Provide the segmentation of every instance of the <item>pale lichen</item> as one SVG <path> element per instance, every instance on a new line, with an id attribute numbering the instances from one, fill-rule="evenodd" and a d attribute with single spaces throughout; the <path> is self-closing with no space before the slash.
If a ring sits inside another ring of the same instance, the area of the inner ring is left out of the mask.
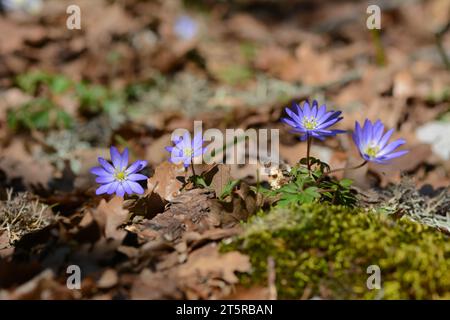
<path id="1" fill-rule="evenodd" d="M 49 225 L 53 221 L 55 217 L 48 206 L 40 202 L 27 192 L 20 192 L 16 194 L 11 189 L 6 191 L 6 199 L 0 201 L 0 232 L 7 232 L 10 244 L 11 244 L 18 240 L 23 236 L 28 233 L 39 230 Z"/>

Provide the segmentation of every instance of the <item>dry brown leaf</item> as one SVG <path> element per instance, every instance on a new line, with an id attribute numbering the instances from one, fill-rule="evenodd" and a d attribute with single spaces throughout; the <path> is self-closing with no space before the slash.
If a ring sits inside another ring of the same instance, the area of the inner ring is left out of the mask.
<path id="1" fill-rule="evenodd" d="M 188 242 L 191 249 L 194 249 L 203 245 L 206 243 L 213 241 L 218 241 L 222 239 L 231 237 L 239 234 L 242 230 L 239 225 L 232 228 L 216 228 L 208 230 L 201 234 L 196 233 L 196 235 L 192 234 L 195 232 L 187 233 L 184 235 L 184 239 Z"/>
<path id="2" fill-rule="evenodd" d="M 144 269 L 136 279 L 131 289 L 130 295 L 132 299 L 144 300 L 161 299 L 179 299 L 183 298 L 183 293 L 177 288 L 176 278 L 172 276 L 166 272 L 153 272 L 148 269 Z"/>
<path id="3" fill-rule="evenodd" d="M 135 215 L 143 216 L 149 219 L 153 218 L 156 214 L 164 212 L 165 206 L 165 201 L 161 198 L 159 194 L 153 192 L 148 195 L 141 197 L 137 199 L 133 199 L 125 202 L 125 208 Z"/>
<path id="4" fill-rule="evenodd" d="M 37 24 L 20 24 L 5 18 L 4 15 L 0 21 L 0 30 L 3 30 L 0 34 L 0 50 L 2 54 L 6 54 L 22 48 L 25 41 L 37 42 L 46 37 L 46 29 Z"/>
<path id="5" fill-rule="evenodd" d="M 130 211 L 123 209 L 123 198 L 119 197 L 115 197 L 108 202 L 103 198 L 96 210 L 93 211 L 94 217 L 100 225 L 100 226 L 104 226 L 104 233 L 106 238 L 110 238 L 121 241 L 126 236 L 126 231 L 117 229 L 126 222 Z"/>
<path id="6" fill-rule="evenodd" d="M 36 158 L 26 150 L 26 146 L 27 144 L 25 140 L 15 136 L 11 141 L 10 145 L 3 149 L 0 149 L 0 169 L 3 170 L 10 179 L 15 178 L 22 178 L 25 185 L 28 186 L 41 186 L 46 188 L 53 175 L 54 169 L 50 163 Z M 37 145 L 32 145 L 31 148 L 37 148 Z"/>
<path id="7" fill-rule="evenodd" d="M 118 274 L 117 274 L 116 270 L 109 268 L 105 270 L 100 278 L 97 282 L 97 284 L 98 288 L 105 289 L 111 288 L 117 285 L 119 280 Z"/>
<path id="8" fill-rule="evenodd" d="M 295 54 L 298 61 L 298 67 L 301 71 L 300 80 L 306 84 L 311 85 L 318 85 L 338 80 L 343 75 L 343 71 L 341 67 L 334 63 L 332 56 L 328 52 L 322 53 L 317 51 L 309 43 L 304 43 L 297 48 Z"/>
<path id="9" fill-rule="evenodd" d="M 268 300 L 269 298 L 269 289 L 266 287 L 257 286 L 253 286 L 249 288 L 242 286 L 237 286 L 237 287 L 234 292 L 230 295 L 224 298 L 224 299 L 228 300 Z"/>
<path id="10" fill-rule="evenodd" d="M 215 191 L 216 197 L 220 197 L 224 190 L 226 185 L 232 180 L 231 173 L 231 169 L 228 165 L 219 164 L 217 167 L 217 171 L 213 177 L 210 185 L 213 189 Z"/>
<path id="11" fill-rule="evenodd" d="M 229 284 L 234 284 L 238 282 L 238 279 L 234 272 L 249 272 L 251 267 L 249 257 L 236 251 L 220 254 L 217 243 L 212 243 L 195 251 L 189 255 L 187 262 L 179 267 L 177 271 L 177 276 L 182 279 L 192 283 L 190 285 L 200 285 L 204 279 L 219 278 L 224 280 Z"/>
<path id="12" fill-rule="evenodd" d="M 162 199 L 170 202 L 178 195 L 183 184 L 179 179 L 185 177 L 185 167 L 181 164 L 177 165 L 172 163 L 164 162 L 157 167 L 156 167 L 154 175 L 148 179 L 147 186 L 148 184 L 148 189 L 145 195 L 147 195 L 154 192 L 160 195 Z"/>
<path id="13" fill-rule="evenodd" d="M 269 36 L 269 31 L 265 25 L 260 21 L 259 21 L 252 16 L 247 14 L 234 14 L 227 22 L 229 30 L 235 34 L 238 38 L 251 41 L 264 42 L 271 38 Z"/>
<path id="14" fill-rule="evenodd" d="M 278 77 L 283 80 L 288 81 L 292 81 L 299 80 L 302 76 L 302 70 L 294 56 L 290 54 L 287 50 L 281 47 L 271 46 L 264 49 L 259 52 L 255 62 L 255 66 L 259 69 L 268 72 L 274 76 Z"/>
<path id="15" fill-rule="evenodd" d="M 174 198 L 168 210 L 163 213 L 159 214 L 150 220 L 145 220 L 136 226 L 139 230 L 138 235 L 144 238 L 150 237 L 150 239 L 154 239 L 156 234 L 168 241 L 178 241 L 185 232 L 195 231 L 201 233 L 205 231 L 219 226 L 221 222 L 221 216 L 222 214 L 221 207 L 214 198 L 212 193 L 202 189 L 192 189 L 184 192 Z"/>
<path id="16" fill-rule="evenodd" d="M 170 154 L 166 151 L 164 147 L 167 146 L 171 145 L 171 134 L 165 134 L 152 142 L 146 149 L 145 158 L 152 165 L 156 165 L 162 163 L 169 158 Z"/>
<path id="17" fill-rule="evenodd" d="M 122 35 L 135 30 L 138 26 L 137 22 L 122 9 L 118 4 L 108 5 L 104 0 L 92 2 L 84 0 L 80 5 L 85 15 L 83 19 L 86 23 L 87 37 L 87 41 L 90 47 L 96 48 L 100 45 L 104 45 L 109 43 L 113 35 Z M 98 19 L 99 15 L 103 18 Z"/>

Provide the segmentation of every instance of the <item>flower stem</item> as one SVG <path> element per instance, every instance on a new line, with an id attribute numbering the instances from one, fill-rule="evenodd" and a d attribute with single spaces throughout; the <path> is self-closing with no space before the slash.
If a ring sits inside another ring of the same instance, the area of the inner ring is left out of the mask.
<path id="1" fill-rule="evenodd" d="M 368 161 L 366 160 L 360 164 L 356 166 L 347 168 L 348 167 L 340 168 L 328 171 L 329 172 L 325 173 L 326 175 L 337 172 L 347 170 L 352 170 L 357 169 L 362 167 L 366 164 L 367 164 Z"/>
<path id="2" fill-rule="evenodd" d="M 347 168 L 347 167 L 335 169 L 324 173 L 316 182 L 316 184 L 320 183 L 324 178 L 333 173 L 341 171 L 350 170 L 354 170 L 362 167 L 369 162 L 366 160 L 360 164 L 356 166 Z"/>
<path id="3" fill-rule="evenodd" d="M 193 159 L 191 159 L 191 166 L 193 174 L 193 176 L 197 176 L 196 175 L 194 167 Z"/>
<path id="4" fill-rule="evenodd" d="M 312 136 L 311 138 L 308 134 L 307 137 L 307 152 L 306 156 L 307 164 L 307 168 L 310 175 L 311 173 L 310 156 L 310 152 L 312 140 Z"/>

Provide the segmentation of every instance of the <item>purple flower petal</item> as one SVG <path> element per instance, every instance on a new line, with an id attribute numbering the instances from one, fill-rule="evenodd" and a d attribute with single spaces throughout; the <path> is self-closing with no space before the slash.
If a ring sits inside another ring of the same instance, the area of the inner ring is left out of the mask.
<path id="1" fill-rule="evenodd" d="M 311 116 L 315 117 L 316 119 L 317 117 L 318 109 L 317 105 L 317 101 L 313 101 L 313 106 L 311 112 Z"/>
<path id="2" fill-rule="evenodd" d="M 130 184 L 126 181 L 123 181 L 125 182 L 121 182 L 123 183 L 121 184 L 125 192 L 130 195 L 134 193 L 133 192 L 129 185 Z"/>
<path id="3" fill-rule="evenodd" d="M 372 140 L 372 123 L 367 119 L 366 118 L 363 128 L 363 135 L 362 144 L 366 144 Z"/>
<path id="4" fill-rule="evenodd" d="M 203 142 L 203 138 L 201 133 L 196 134 L 193 140 L 193 145 L 196 146 L 200 146 L 198 145 L 202 146 Z"/>
<path id="5" fill-rule="evenodd" d="M 96 195 L 100 195 L 106 193 L 111 184 L 111 183 L 109 184 L 101 185 L 96 191 Z"/>
<path id="6" fill-rule="evenodd" d="M 384 129 L 384 126 L 380 120 L 377 120 L 373 126 L 373 142 L 376 144 L 378 144 L 382 137 Z"/>
<path id="7" fill-rule="evenodd" d="M 147 177 L 146 176 L 141 174 L 136 174 L 136 173 L 134 174 L 130 174 L 127 178 L 127 180 L 131 181 L 135 181 L 146 180 L 149 178 Z"/>
<path id="8" fill-rule="evenodd" d="M 116 190 L 116 194 L 121 197 L 123 197 L 125 193 L 125 189 L 124 189 L 122 184 L 120 183 L 119 183 Z"/>
<path id="9" fill-rule="evenodd" d="M 297 125 L 297 124 L 288 118 L 282 118 L 281 121 L 287 124 L 292 127 L 296 127 Z"/>
<path id="10" fill-rule="evenodd" d="M 394 141 L 389 144 L 385 147 L 379 151 L 378 156 L 383 156 L 392 152 L 397 148 L 402 145 L 406 143 L 406 141 L 402 139 L 400 139 L 395 141 Z"/>
<path id="11" fill-rule="evenodd" d="M 117 148 L 113 146 L 111 146 L 110 150 L 111 160 L 115 168 L 120 170 L 121 166 L 121 155 Z"/>
<path id="12" fill-rule="evenodd" d="M 100 176 L 95 179 L 96 182 L 98 183 L 103 184 L 107 183 L 108 184 L 114 181 L 115 179 L 113 175 L 109 175 L 107 176 Z"/>
<path id="13" fill-rule="evenodd" d="M 333 111 L 330 111 L 326 112 L 320 117 L 321 118 L 317 117 L 317 121 L 320 123 L 327 121 L 334 113 Z"/>
<path id="14" fill-rule="evenodd" d="M 384 147 L 387 143 L 392 135 L 394 131 L 394 129 L 390 129 L 390 130 L 386 132 L 386 133 L 381 139 L 378 145 L 379 145 L 380 148 L 384 148 Z"/>
<path id="15" fill-rule="evenodd" d="M 285 110 L 289 117 L 291 117 L 295 122 L 300 123 L 302 122 L 302 119 L 291 110 L 287 108 Z"/>
<path id="16" fill-rule="evenodd" d="M 108 176 L 112 174 L 108 172 L 102 167 L 94 167 L 90 169 L 90 172 L 95 175 L 100 176 Z"/>
<path id="17" fill-rule="evenodd" d="M 128 161 L 129 155 L 128 148 L 125 148 L 121 156 L 120 170 L 124 170 L 127 166 L 128 165 Z"/>
<path id="18" fill-rule="evenodd" d="M 318 129 L 328 128 L 329 127 L 333 125 L 344 118 L 341 117 L 339 118 L 335 118 L 324 123 L 319 125 L 317 128 Z"/>
<path id="19" fill-rule="evenodd" d="M 128 181 L 128 184 L 132 191 L 137 194 L 142 194 L 144 193 L 144 189 L 137 183 L 136 182 Z"/>
<path id="20" fill-rule="evenodd" d="M 404 155 L 408 153 L 410 151 L 408 150 L 403 150 L 395 152 L 394 152 L 386 155 L 382 157 L 385 158 L 386 160 L 390 160 Z"/>
<path id="21" fill-rule="evenodd" d="M 322 105 L 318 110 L 316 118 L 318 119 L 319 122 L 321 118 L 326 112 L 326 105 Z"/>
<path id="22" fill-rule="evenodd" d="M 307 101 L 305 101 L 303 107 L 303 111 L 304 117 L 309 118 L 311 116 L 311 112 L 309 102 Z"/>
<path id="23" fill-rule="evenodd" d="M 114 167 L 107 161 L 104 158 L 100 157 L 99 156 L 98 161 L 103 168 L 108 172 L 110 173 L 114 173 L 115 171 Z"/>
<path id="24" fill-rule="evenodd" d="M 301 120 L 304 116 L 303 112 L 299 105 L 294 103 L 293 105 L 294 105 L 297 112 L 296 113 Z"/>
<path id="25" fill-rule="evenodd" d="M 183 140 L 183 137 L 181 136 L 175 136 L 177 137 L 173 137 L 171 141 L 175 144 L 177 144 Z"/>
<path id="26" fill-rule="evenodd" d="M 107 192 L 109 194 L 115 193 L 119 184 L 120 183 L 116 181 L 110 184 L 108 189 Z"/>
<path id="27" fill-rule="evenodd" d="M 147 161 L 142 160 L 138 160 L 131 164 L 129 168 L 125 170 L 125 173 L 130 174 L 137 172 L 141 170 L 147 166 Z"/>
<path id="28" fill-rule="evenodd" d="M 183 136 L 183 146 L 188 147 L 192 146 L 191 145 L 191 137 L 189 132 L 187 131 L 186 131 Z"/>

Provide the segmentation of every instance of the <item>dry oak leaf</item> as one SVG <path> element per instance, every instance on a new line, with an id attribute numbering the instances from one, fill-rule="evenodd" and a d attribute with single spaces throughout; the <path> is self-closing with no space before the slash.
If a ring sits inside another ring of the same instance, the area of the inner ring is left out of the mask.
<path id="1" fill-rule="evenodd" d="M 119 197 L 115 197 L 108 202 L 102 198 L 102 200 L 97 208 L 93 213 L 95 219 L 96 219 L 100 226 L 104 226 L 104 233 L 106 238 L 110 238 L 122 241 L 126 234 L 126 230 L 120 230 L 117 228 L 127 221 L 129 215 L 129 211 L 123 208 L 123 198 Z"/>
<path id="2" fill-rule="evenodd" d="M 342 76 L 343 72 L 342 68 L 337 68 L 330 53 L 321 53 L 317 51 L 311 46 L 308 44 L 301 44 L 296 50 L 295 54 L 297 59 L 297 63 L 296 65 L 301 71 L 299 80 L 308 85 L 318 85 L 338 80 Z"/>
<path id="3" fill-rule="evenodd" d="M 216 197 L 220 197 L 222 194 L 227 184 L 232 180 L 231 173 L 231 168 L 228 166 L 223 164 L 219 164 L 217 167 L 217 171 L 214 175 L 213 177 L 210 185 L 213 189 L 215 191 Z"/>
<path id="4" fill-rule="evenodd" d="M 223 254 L 219 252 L 217 243 L 212 243 L 195 251 L 189 255 L 187 262 L 178 268 L 177 276 L 181 279 L 190 279 L 189 282 L 195 279 L 198 283 L 202 283 L 205 279 L 218 278 L 225 280 L 228 284 L 234 284 L 238 282 L 238 279 L 234 272 L 249 272 L 251 268 L 249 257 L 236 251 L 225 253 Z"/>
<path id="5" fill-rule="evenodd" d="M 255 62 L 255 67 L 262 70 L 267 72 L 274 76 L 286 81 L 291 81 L 300 80 L 302 73 L 302 71 L 293 55 L 287 50 L 281 47 L 273 46 L 269 46 L 262 50 L 258 55 Z"/>
<path id="6" fill-rule="evenodd" d="M 145 195 L 147 195 L 153 192 L 159 194 L 161 198 L 169 202 L 171 202 L 180 192 L 180 190 L 183 185 L 182 181 L 179 179 L 185 177 L 185 170 L 182 164 L 177 165 L 169 162 L 164 162 L 157 167 L 153 176 L 149 178 L 147 182 L 148 190 Z"/>
<path id="7" fill-rule="evenodd" d="M 131 289 L 131 299 L 145 300 L 156 299 L 179 299 L 183 298 L 182 292 L 178 289 L 176 279 L 168 272 L 153 272 L 148 269 L 144 269 L 140 274 L 135 280 Z"/>
<path id="8" fill-rule="evenodd" d="M 25 185 L 28 186 L 36 186 L 40 185 L 46 188 L 50 179 L 53 177 L 54 169 L 52 165 L 48 162 L 44 161 L 36 156 L 34 156 L 34 150 L 37 154 L 39 146 L 31 144 L 29 147 L 30 151 L 27 150 L 26 141 L 16 136 L 7 147 L 3 149 L 0 148 L 0 170 L 4 170 L 7 174 L 8 178 L 12 179 L 17 178 L 22 178 Z"/>

